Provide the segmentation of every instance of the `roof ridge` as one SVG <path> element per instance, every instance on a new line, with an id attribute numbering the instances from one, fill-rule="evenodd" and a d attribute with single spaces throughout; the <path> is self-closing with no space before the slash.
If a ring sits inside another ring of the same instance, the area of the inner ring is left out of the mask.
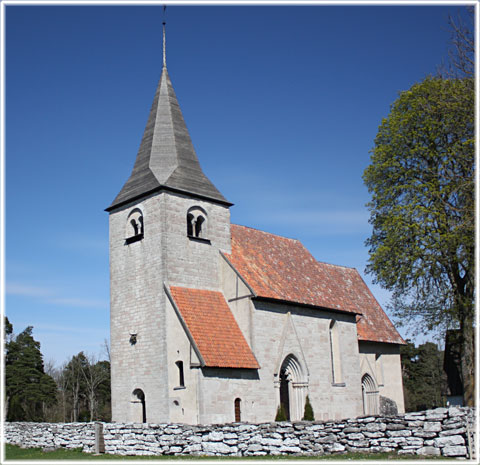
<path id="1" fill-rule="evenodd" d="M 336 264 L 327 262 L 320 260 L 315 260 L 318 262 L 316 263 L 328 265 L 341 268 L 351 269 L 357 271 L 359 274 L 359 272 L 357 268 L 351 266 L 341 265 Z"/>
<path id="2" fill-rule="evenodd" d="M 301 243 L 303 245 L 301 241 L 299 240 L 300 239 L 283 236 L 279 234 L 273 233 L 256 228 L 255 228 L 248 226 L 232 223 L 231 222 L 231 226 L 237 226 L 256 231 L 266 234 L 294 241 Z"/>

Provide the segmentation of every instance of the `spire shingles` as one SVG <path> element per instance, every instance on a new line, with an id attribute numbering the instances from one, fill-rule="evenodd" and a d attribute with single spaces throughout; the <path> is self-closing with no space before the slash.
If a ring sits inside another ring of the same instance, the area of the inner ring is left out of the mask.
<path id="1" fill-rule="evenodd" d="M 187 129 L 170 79 L 166 67 L 164 67 L 157 88 L 134 166 L 131 175 L 113 202 L 106 210 L 109 211 L 128 202 L 139 198 L 155 191 L 164 190 L 178 191 L 226 205 L 231 205 L 215 187 L 202 171 Z"/>

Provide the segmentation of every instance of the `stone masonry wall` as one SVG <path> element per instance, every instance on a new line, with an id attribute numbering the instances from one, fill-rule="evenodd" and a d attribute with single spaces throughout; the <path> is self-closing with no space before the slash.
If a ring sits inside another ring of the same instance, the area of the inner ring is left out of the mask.
<path id="1" fill-rule="evenodd" d="M 471 458 L 468 449 L 467 425 L 475 425 L 474 409 L 451 407 L 393 416 L 371 416 L 339 421 L 313 422 L 287 422 L 256 424 L 238 423 L 220 425 L 198 426 L 173 424 L 103 423 L 103 436 L 106 453 L 125 455 L 229 455 L 235 456 L 292 454 L 297 455 L 317 455 L 339 453 L 348 451 L 367 452 L 383 452 L 396 451 L 400 454 L 439 455 L 448 457 Z M 28 447 L 57 448 L 74 448 L 83 447 L 84 452 L 94 452 L 95 438 L 95 423 L 70 423 L 66 424 L 28 423 L 5 423 L 4 442 Z"/>

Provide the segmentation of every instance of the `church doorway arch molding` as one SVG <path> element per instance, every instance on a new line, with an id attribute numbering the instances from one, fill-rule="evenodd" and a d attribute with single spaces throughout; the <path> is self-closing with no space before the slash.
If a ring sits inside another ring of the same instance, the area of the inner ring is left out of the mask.
<path id="1" fill-rule="evenodd" d="M 379 409 L 378 404 L 378 400 L 379 394 L 378 389 L 374 380 L 367 372 L 362 378 L 362 388 L 363 410 L 365 415 L 378 414 Z"/>
<path id="2" fill-rule="evenodd" d="M 131 407 L 131 413 L 132 413 L 131 417 L 134 422 L 146 423 L 146 408 L 145 395 L 143 390 L 137 388 L 132 392 Z"/>
<path id="3" fill-rule="evenodd" d="M 294 421 L 299 420 L 303 417 L 303 413 L 308 384 L 306 377 L 305 372 L 300 363 L 295 355 L 289 354 L 282 363 L 279 375 L 279 400 L 285 411 L 288 420 Z"/>

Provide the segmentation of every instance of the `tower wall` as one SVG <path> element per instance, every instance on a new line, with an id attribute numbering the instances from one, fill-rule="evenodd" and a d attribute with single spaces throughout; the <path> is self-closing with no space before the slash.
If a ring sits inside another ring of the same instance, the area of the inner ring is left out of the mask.
<path id="1" fill-rule="evenodd" d="M 146 421 L 151 422 L 159 422 L 168 421 L 168 393 L 165 302 L 163 285 L 165 274 L 164 239 L 164 196 L 157 194 L 112 212 L 110 216 L 111 337 L 112 421 L 142 421 L 141 401 L 132 394 L 134 390 L 141 389 L 145 396 Z M 144 238 L 126 245 L 128 217 L 134 208 L 139 208 L 143 212 L 144 230 Z M 137 340 L 135 344 L 130 343 L 131 334 L 136 334 Z"/>
<path id="2" fill-rule="evenodd" d="M 111 333 L 112 405 L 112 421 L 142 421 L 140 400 L 132 393 L 137 389 L 141 389 L 145 396 L 146 421 L 151 422 L 166 422 L 177 410 L 172 401 L 178 397 L 178 392 L 172 392 L 177 379 L 169 381 L 169 374 L 178 358 L 177 349 L 174 343 L 176 326 L 166 316 L 166 297 L 163 283 L 191 288 L 220 289 L 219 272 L 220 250 L 230 253 L 230 219 L 228 207 L 167 192 L 163 192 L 146 198 L 137 203 L 132 203 L 110 214 Z M 198 208 L 206 218 L 202 238 L 188 237 L 187 232 L 187 213 L 193 208 Z M 126 244 L 129 234 L 131 213 L 138 209 L 142 212 L 144 228 L 143 238 Z M 188 357 L 183 357 L 186 370 L 190 370 Z M 136 343 L 132 344 L 130 340 L 132 334 L 136 335 Z"/>
<path id="3" fill-rule="evenodd" d="M 168 284 L 191 288 L 218 290 L 220 286 L 220 273 L 219 269 L 220 261 L 219 250 L 229 254 L 231 250 L 230 223 L 230 212 L 228 207 L 180 195 L 165 194 L 165 223 L 168 227 L 165 232 L 166 236 L 165 244 L 166 248 L 164 252 L 167 258 L 167 274 Z M 207 217 L 203 240 L 189 237 L 187 235 L 187 214 L 189 210 L 198 206 L 205 212 Z"/>

